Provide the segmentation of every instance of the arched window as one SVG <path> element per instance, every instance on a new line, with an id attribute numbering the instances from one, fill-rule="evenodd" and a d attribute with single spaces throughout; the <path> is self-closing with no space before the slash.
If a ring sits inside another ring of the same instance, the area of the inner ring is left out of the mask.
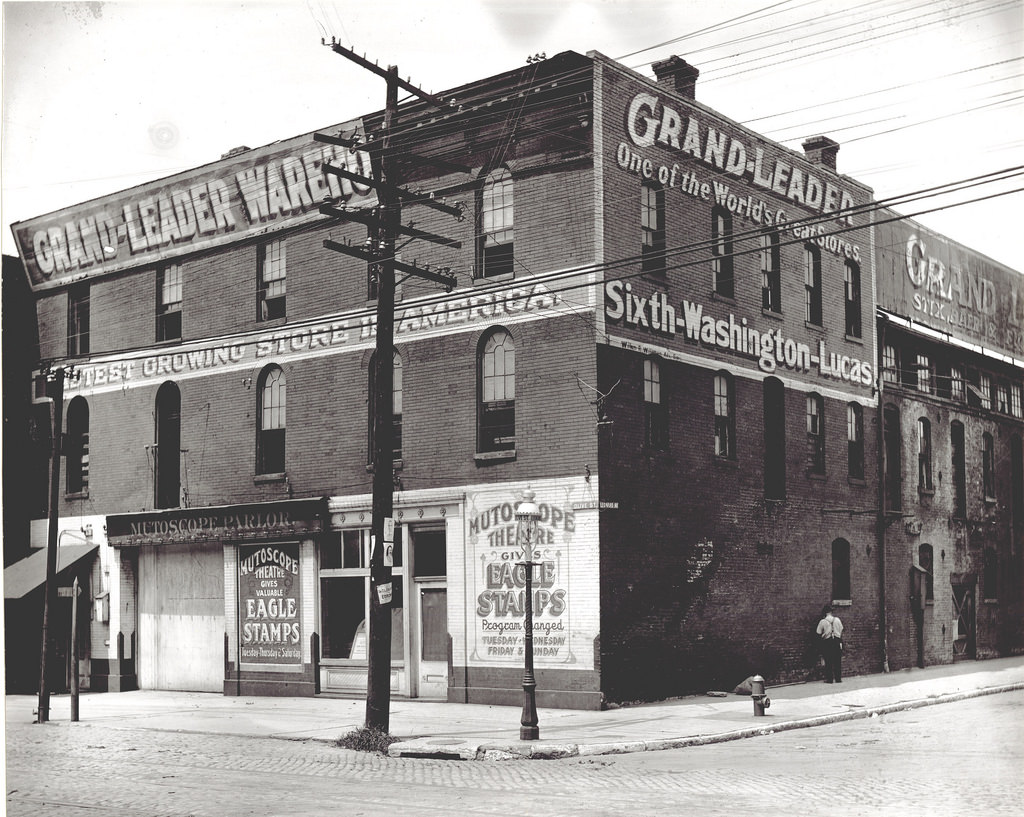
<path id="1" fill-rule="evenodd" d="M 883 473 L 885 494 L 886 511 L 902 511 L 902 460 L 901 453 L 902 437 L 899 410 L 895 405 L 888 404 L 883 408 L 884 469 Z"/>
<path id="2" fill-rule="evenodd" d="M 851 402 L 848 406 L 848 476 L 852 479 L 864 479 L 864 440 L 863 409 L 859 403 Z"/>
<path id="3" fill-rule="evenodd" d="M 391 425 L 392 435 L 392 454 L 393 460 L 400 460 L 402 456 L 402 414 L 403 392 L 403 366 L 401 356 L 396 349 L 393 354 L 392 407 Z M 369 436 L 369 454 L 372 462 L 374 456 L 376 388 L 376 355 L 371 357 L 369 369 L 369 398 L 368 402 L 369 412 L 368 422 Z"/>
<path id="4" fill-rule="evenodd" d="M 925 573 L 925 596 L 926 600 L 934 600 L 934 557 L 932 544 L 921 544 L 918 549 L 918 562 L 920 567 Z"/>
<path id="5" fill-rule="evenodd" d="M 717 206 L 712 209 L 712 221 L 713 255 L 712 264 L 714 292 L 724 297 L 733 298 L 735 294 L 733 256 L 732 216 L 725 208 Z"/>
<path id="6" fill-rule="evenodd" d="M 662 450 L 666 449 L 668 445 L 668 420 L 667 405 L 664 399 L 662 376 L 660 362 L 653 358 L 645 358 L 643 362 L 644 387 L 645 429 L 645 439 L 647 446 L 653 449 Z"/>
<path id="7" fill-rule="evenodd" d="M 483 278 L 514 273 L 513 180 L 508 168 L 498 167 L 487 174 L 480 189 L 478 241 L 478 277 Z"/>
<path id="8" fill-rule="evenodd" d="M 847 336 L 860 338 L 862 333 L 861 302 L 861 279 L 859 265 L 851 259 L 847 259 L 845 263 L 845 331 Z"/>
<path id="9" fill-rule="evenodd" d="M 483 337 L 479 351 L 478 451 L 482 453 L 510 450 L 514 450 L 516 445 L 515 426 L 515 347 L 511 336 L 506 329 L 495 329 Z"/>
<path id="10" fill-rule="evenodd" d="M 154 499 L 156 508 L 173 508 L 180 506 L 180 477 L 181 443 L 180 420 L 181 402 L 180 391 L 174 383 L 166 382 L 159 389 L 156 396 L 154 466 Z"/>
<path id="11" fill-rule="evenodd" d="M 285 472 L 286 389 L 285 375 L 277 365 L 270 365 L 264 369 L 259 378 L 258 389 L 257 474 L 276 474 Z"/>
<path id="12" fill-rule="evenodd" d="M 832 600 L 851 600 L 851 574 L 850 545 L 847 540 L 840 538 L 833 541 L 831 548 L 832 562 Z"/>
<path id="13" fill-rule="evenodd" d="M 921 491 L 933 491 L 932 468 L 932 457 L 931 424 L 927 418 L 921 417 L 918 421 L 917 427 L 918 437 L 917 445 L 918 453 L 919 479 L 918 486 Z"/>
<path id="14" fill-rule="evenodd" d="M 714 424 L 715 450 L 716 456 L 735 460 L 736 454 L 735 401 L 733 378 L 728 373 L 720 372 L 714 377 L 714 409 L 715 413 Z"/>
<path id="15" fill-rule="evenodd" d="M 777 230 L 761 232 L 762 303 L 762 309 L 781 314 L 781 263 L 779 234 Z"/>
<path id="16" fill-rule="evenodd" d="M 84 397 L 75 397 L 69 404 L 66 418 L 67 436 L 65 446 L 66 489 L 68 494 L 83 494 L 88 492 L 89 478 L 89 407 Z"/>
<path id="17" fill-rule="evenodd" d="M 813 393 L 807 396 L 806 407 L 807 441 L 807 467 L 810 474 L 825 475 L 825 440 L 824 417 L 824 403 L 821 395 Z"/>
<path id="18" fill-rule="evenodd" d="M 995 476 L 994 449 L 994 441 L 993 436 L 986 431 L 983 435 L 983 477 L 984 497 L 987 499 L 994 499 L 996 495 Z"/>
<path id="19" fill-rule="evenodd" d="M 954 495 L 954 517 L 962 519 L 966 518 L 967 509 L 966 492 L 966 463 L 965 430 L 961 421 L 953 420 L 950 425 L 952 460 L 952 472 Z"/>
<path id="20" fill-rule="evenodd" d="M 644 181 L 641 186 L 642 267 L 643 272 L 664 273 L 666 265 L 665 255 L 666 239 L 665 216 L 665 197 L 663 187 L 651 181 Z"/>
<path id="21" fill-rule="evenodd" d="M 822 284 L 820 251 L 817 246 L 809 244 L 804 246 L 805 282 L 805 322 L 818 326 L 822 326 Z"/>
<path id="22" fill-rule="evenodd" d="M 763 404 L 764 493 L 767 500 L 783 500 L 786 496 L 786 464 L 785 460 L 786 446 L 785 421 L 785 390 L 782 381 L 774 377 L 765 378 L 763 389 Z"/>

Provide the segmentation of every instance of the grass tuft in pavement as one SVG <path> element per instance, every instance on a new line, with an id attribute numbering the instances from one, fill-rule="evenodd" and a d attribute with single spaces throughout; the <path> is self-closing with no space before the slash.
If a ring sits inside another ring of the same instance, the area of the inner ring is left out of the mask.
<path id="1" fill-rule="evenodd" d="M 337 740 L 336 745 L 340 747 L 363 752 L 376 752 L 384 755 L 388 755 L 388 747 L 392 744 L 399 741 L 399 739 L 375 727 L 363 726 L 348 733 Z"/>

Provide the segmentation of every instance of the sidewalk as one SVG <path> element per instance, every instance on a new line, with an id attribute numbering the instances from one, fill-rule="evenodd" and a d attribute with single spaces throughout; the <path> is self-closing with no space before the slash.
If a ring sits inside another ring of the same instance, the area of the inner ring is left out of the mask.
<path id="1" fill-rule="evenodd" d="M 402 740 L 391 747 L 391 756 L 489 760 L 597 755 L 674 748 L 727 741 L 777 731 L 819 725 L 1024 688 L 1024 656 L 848 678 L 836 685 L 815 682 L 768 688 L 771 704 L 764 717 L 755 717 L 751 697 L 730 694 L 725 697 L 699 696 L 601 711 L 539 709 L 540 741 L 519 741 L 520 707 L 391 700 L 389 732 Z M 137 692 L 83 694 L 80 699 L 80 723 L 129 728 L 299 740 L 333 741 L 365 723 L 365 701 L 328 698 L 225 697 L 217 693 Z M 36 696 L 6 696 L 7 723 L 32 723 L 38 701 Z M 51 696 L 50 724 L 70 727 L 70 696 Z"/>

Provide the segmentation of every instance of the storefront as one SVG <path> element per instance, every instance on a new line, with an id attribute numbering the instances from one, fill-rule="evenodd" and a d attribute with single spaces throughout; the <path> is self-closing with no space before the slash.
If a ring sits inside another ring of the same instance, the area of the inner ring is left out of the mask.
<path id="1" fill-rule="evenodd" d="M 122 570 L 137 577 L 137 616 L 133 630 L 139 688 L 222 692 L 226 694 L 312 695 L 314 691 L 316 550 L 326 512 L 325 499 L 305 499 L 269 503 L 119 515 L 107 517 L 108 541 L 120 551 Z"/>

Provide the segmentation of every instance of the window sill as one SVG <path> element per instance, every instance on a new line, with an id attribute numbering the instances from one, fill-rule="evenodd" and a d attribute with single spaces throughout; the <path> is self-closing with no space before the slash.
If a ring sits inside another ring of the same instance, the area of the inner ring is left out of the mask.
<path id="1" fill-rule="evenodd" d="M 845 336 L 846 341 L 862 345 L 864 344 L 864 340 L 862 335 L 852 335 L 847 333 Z"/>
<path id="2" fill-rule="evenodd" d="M 824 334 L 825 328 L 823 325 L 814 323 L 810 321 L 805 320 L 804 324 L 806 329 Z"/>
<path id="3" fill-rule="evenodd" d="M 852 607 L 852 600 L 848 599 L 832 599 L 832 605 L 838 607 Z"/>
<path id="4" fill-rule="evenodd" d="M 851 486 L 865 487 L 867 483 L 864 478 L 848 477 L 848 484 L 853 485 Z"/>
<path id="5" fill-rule="evenodd" d="M 511 461 L 517 459 L 517 452 L 515 448 L 510 450 L 488 452 L 478 452 L 473 456 L 477 464 L 489 464 L 498 462 Z"/>
<path id="6" fill-rule="evenodd" d="M 762 307 L 761 312 L 764 317 L 770 318 L 776 320 L 784 320 L 784 316 L 782 312 Z"/>
<path id="7" fill-rule="evenodd" d="M 154 340 L 154 345 L 161 348 L 175 345 L 180 344 L 184 341 L 180 336 L 175 338 L 166 338 L 159 340 Z"/>
<path id="8" fill-rule="evenodd" d="M 719 455 L 715 454 L 713 460 L 718 466 L 734 469 L 738 467 L 738 460 L 734 457 Z"/>
<path id="9" fill-rule="evenodd" d="M 65 500 L 74 500 L 89 499 L 89 494 L 88 489 L 84 491 L 74 492 L 67 492 L 63 495 Z"/>
<path id="10" fill-rule="evenodd" d="M 492 276 L 473 278 L 473 287 L 482 286 L 486 286 L 498 282 L 510 281 L 515 279 L 515 273 L 505 273 Z"/>
<path id="11" fill-rule="evenodd" d="M 713 290 L 711 293 L 711 300 L 714 301 L 721 302 L 735 306 L 737 303 L 735 296 L 729 296 L 721 294 Z"/>
<path id="12" fill-rule="evenodd" d="M 256 474 L 254 477 L 254 484 L 265 484 L 283 482 L 287 481 L 287 472 L 274 472 L 276 473 Z"/>
<path id="13" fill-rule="evenodd" d="M 933 497 L 935 493 L 934 488 L 925 488 L 919 487 L 918 490 L 919 496 L 924 497 Z"/>
<path id="14" fill-rule="evenodd" d="M 404 466 L 404 459 L 394 459 L 392 462 L 392 469 L 396 471 L 403 470 Z M 373 463 L 368 463 L 366 466 L 366 473 L 374 473 L 374 467 Z"/>
<path id="15" fill-rule="evenodd" d="M 997 606 L 999 603 L 998 599 L 985 598 L 987 599 L 983 599 L 983 604 Z"/>
<path id="16" fill-rule="evenodd" d="M 989 496 L 984 496 L 984 502 L 986 506 L 994 506 L 997 502 L 997 498 Z"/>
<path id="17" fill-rule="evenodd" d="M 827 479 L 825 474 L 812 471 L 806 471 L 805 473 L 807 478 L 813 481 L 818 481 L 823 482 Z"/>
<path id="18" fill-rule="evenodd" d="M 265 327 L 277 327 L 286 324 L 287 320 L 287 316 L 284 316 L 276 318 L 264 319 L 257 318 L 256 322 L 258 326 Z"/>

